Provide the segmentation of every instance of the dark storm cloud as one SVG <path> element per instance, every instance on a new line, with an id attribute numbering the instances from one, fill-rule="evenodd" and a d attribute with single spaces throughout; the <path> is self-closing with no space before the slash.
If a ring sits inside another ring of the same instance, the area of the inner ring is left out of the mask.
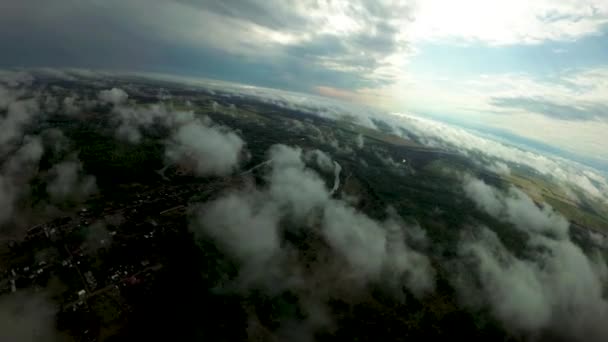
<path id="1" fill-rule="evenodd" d="M 382 60 L 383 56 L 387 56 L 395 52 L 398 46 L 395 36 L 397 31 L 391 30 L 381 33 L 364 33 L 353 35 L 347 38 L 337 36 L 329 34 L 320 35 L 310 42 L 291 46 L 286 49 L 288 58 L 294 58 L 311 70 L 316 69 L 333 76 L 334 81 L 329 83 L 319 82 L 325 84 L 333 84 L 345 88 L 357 88 L 357 86 L 366 86 L 390 83 L 393 79 L 389 77 L 375 79 L 371 77 L 372 72 L 385 64 Z M 339 79 L 355 78 L 355 86 L 344 86 Z M 341 77 L 335 73 L 342 73 Z"/>
<path id="2" fill-rule="evenodd" d="M 303 29 L 307 28 L 307 21 L 290 10 L 291 5 L 287 1 L 265 0 L 207 0 L 203 1 L 199 0 L 176 0 L 176 2 L 212 12 L 217 14 L 223 16 L 250 21 L 258 25 L 276 29 L 283 29 L 287 27 L 294 29 Z M 315 4 L 309 1 L 300 1 L 303 3 L 307 3 Z"/>
<path id="3" fill-rule="evenodd" d="M 496 106 L 501 107 L 519 109 L 543 115 L 551 118 L 563 120 L 594 120 L 599 119 L 608 120 L 608 106 L 595 104 L 570 105 L 560 104 L 549 100 L 541 99 L 519 97 L 511 98 L 503 97 L 493 98 L 491 103 Z"/>
<path id="4" fill-rule="evenodd" d="M 300 30 L 313 30 L 315 27 L 307 17 L 311 13 L 307 10 L 317 10 L 322 9 L 322 3 L 331 3 L 331 1 L 307 0 L 298 1 L 298 5 L 291 1 L 279 0 L 176 0 L 176 2 L 215 13 L 219 15 L 249 21 L 258 25 L 274 29 L 291 31 Z M 408 15 L 410 8 L 399 1 L 382 1 L 364 0 L 344 2 L 345 11 L 352 16 L 363 21 L 371 26 L 367 32 L 372 31 L 391 33 L 395 32 L 395 26 L 385 22 L 392 18 Z"/>
<path id="5" fill-rule="evenodd" d="M 193 0 L 156 1 L 130 0 L 126 1 L 108 0 L 60 0 L 49 2 L 34 0 L 0 3 L 0 43 L 6 47 L 0 57 L 0 66 L 7 67 L 51 66 L 56 67 L 88 67 L 127 70 L 159 71 L 208 77 L 294 90 L 308 91 L 319 85 L 350 89 L 387 83 L 393 79 L 390 75 L 377 76 L 372 73 L 385 65 L 382 59 L 405 47 L 397 39 L 401 21 L 409 12 L 408 7 L 372 1 L 332 2 L 303 1 L 299 2 L 249 0 L 245 1 Z M 347 25 L 337 24 L 333 14 L 356 23 L 359 29 L 349 31 Z M 326 13 L 323 9 L 340 2 L 338 13 Z"/>
<path id="6" fill-rule="evenodd" d="M 109 0 L 107 5 L 97 1 L 79 1 L 63 0 L 52 2 L 27 0 L 16 2 L 5 2 L 0 5 L 0 42 L 10 48 L 4 49 L 0 62 L 4 66 L 83 66 L 132 67 L 139 63 L 145 65 L 152 56 L 152 45 L 155 32 L 151 30 L 144 31 L 134 7 L 129 5 L 123 5 L 118 9 L 112 8 Z"/>

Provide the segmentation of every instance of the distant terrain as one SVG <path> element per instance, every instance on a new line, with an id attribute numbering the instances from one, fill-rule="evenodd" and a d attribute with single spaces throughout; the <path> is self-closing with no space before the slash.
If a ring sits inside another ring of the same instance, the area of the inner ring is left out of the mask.
<path id="1" fill-rule="evenodd" d="M 0 129 L 15 133 L 0 139 L 0 297 L 1 339 L 77 341 L 167 340 L 376 341 L 424 339 L 575 340 L 581 336 L 600 341 L 607 337 L 606 264 L 608 201 L 603 175 L 560 160 L 547 159 L 548 169 L 539 171 L 532 163 L 462 148 L 451 142 L 423 134 L 416 120 L 382 115 L 362 116 L 338 105 L 291 101 L 292 94 L 277 94 L 215 83 L 194 84 L 137 75 L 14 73 L 3 81 L 0 96 Z"/>

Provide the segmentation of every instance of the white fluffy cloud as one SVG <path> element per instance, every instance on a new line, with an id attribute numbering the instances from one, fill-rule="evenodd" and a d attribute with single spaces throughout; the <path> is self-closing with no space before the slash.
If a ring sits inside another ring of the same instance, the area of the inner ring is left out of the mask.
<path id="1" fill-rule="evenodd" d="M 109 90 L 102 90 L 99 94 L 99 99 L 113 104 L 112 112 L 118 125 L 116 136 L 132 143 L 140 143 L 146 130 L 158 124 L 170 129 L 171 133 L 166 142 L 165 156 L 169 163 L 176 163 L 187 167 L 199 176 L 220 175 L 228 174 L 238 168 L 241 158 L 241 153 L 245 145 L 242 139 L 228 128 L 214 124 L 208 117 L 198 117 L 191 111 L 174 110 L 163 103 L 159 103 L 147 106 L 126 103 L 128 96 L 125 91 L 119 88 L 113 88 Z"/>
<path id="2" fill-rule="evenodd" d="M 82 164 L 77 160 L 67 160 L 53 166 L 50 171 L 51 179 L 47 185 L 47 190 L 52 200 L 60 202 L 68 200 L 82 200 L 94 193 L 97 189 L 95 176 L 85 175 L 82 169 Z"/>
<path id="3" fill-rule="evenodd" d="M 302 158 L 302 151 L 298 148 L 292 148 L 285 145 L 273 145 L 269 152 L 269 157 L 272 161 L 273 168 L 268 176 L 268 180 L 270 184 L 269 193 L 273 200 L 277 201 L 286 210 L 299 220 L 303 220 L 310 214 L 313 209 L 318 207 L 327 201 L 329 197 L 325 183 L 316 173 L 310 169 L 306 168 Z"/>
<path id="4" fill-rule="evenodd" d="M 472 254 L 478 261 L 479 275 L 484 288 L 485 295 L 488 296 L 496 316 L 513 327 L 528 332 L 546 327 L 551 316 L 551 308 L 548 304 L 547 294 L 543 290 L 543 285 L 538 277 L 539 271 L 535 264 L 516 259 L 508 252 L 494 233 L 484 229 L 479 240 L 465 244 L 461 248 L 463 254 Z M 501 263 L 501 259 L 507 258 L 506 262 Z"/>
<path id="5" fill-rule="evenodd" d="M 122 104 L 126 102 L 128 98 L 128 94 L 123 90 L 119 88 L 112 88 L 112 89 L 100 91 L 98 95 L 98 99 L 103 102 L 110 103 L 116 105 Z"/>
<path id="6" fill-rule="evenodd" d="M 520 229 L 537 233 L 546 233 L 553 234 L 560 238 L 564 238 L 568 236 L 569 222 L 557 212 L 552 209 L 549 205 L 545 204 L 539 207 L 535 204 L 533 200 L 520 190 L 512 186 L 507 192 L 502 192 L 473 177 L 465 177 L 464 186 L 465 194 L 475 202 L 477 206 L 491 215 L 514 224 Z"/>
<path id="7" fill-rule="evenodd" d="M 177 163 L 192 163 L 194 171 L 198 176 L 219 175 L 229 174 L 237 168 L 241 159 L 241 152 L 244 146 L 243 140 L 233 132 L 228 129 L 223 127 L 206 125 L 201 119 L 196 119 L 181 126 L 173 133 L 168 142 L 165 152 L 165 156 L 171 161 Z"/>
<path id="8" fill-rule="evenodd" d="M 524 194 L 512 189 L 507 192 L 497 190 L 476 179 L 464 178 L 465 192 L 482 210 L 529 233 L 526 245 L 514 247 L 525 250 L 528 256 L 524 258 L 515 255 L 512 250 L 506 248 L 495 233 L 482 227 L 473 238 L 466 238 L 460 249 L 463 256 L 475 260 L 483 293 L 494 315 L 509 328 L 532 336 L 545 333 L 558 334 L 568 339 L 579 339 L 582 335 L 593 341 L 602 341 L 608 337 L 608 330 L 603 323 L 608 316 L 608 303 L 603 294 L 606 264 L 604 260 L 587 256 L 581 249 L 570 240 L 567 221 L 557 213 L 546 207 L 540 208 Z M 471 297 L 472 287 L 460 289 Z"/>
<path id="9" fill-rule="evenodd" d="M 263 193 L 253 191 L 244 196 L 235 193 L 225 196 L 211 203 L 204 208 L 201 217 L 205 226 L 205 232 L 221 244 L 221 247 L 231 251 L 241 262 L 251 264 L 257 267 L 264 267 L 280 251 L 280 241 L 278 228 L 279 210 L 274 203 L 267 201 Z"/>
<path id="10" fill-rule="evenodd" d="M 334 169 L 334 163 L 331 158 L 327 154 L 322 151 L 315 149 L 315 150 L 307 152 L 304 156 L 307 161 L 311 161 L 316 163 L 319 168 L 324 172 L 332 172 Z"/>
<path id="11" fill-rule="evenodd" d="M 582 336 L 591 341 L 602 341 L 608 338 L 608 330 L 603 322 L 608 318 L 608 303 L 603 295 L 603 279 L 597 269 L 606 265 L 602 259 L 599 263 L 586 256 L 580 248 L 568 240 L 553 240 L 534 235 L 532 242 L 523 248 L 539 250 L 532 259 L 518 258 L 503 245 L 494 233 L 486 229 L 482 229 L 477 239 L 463 244 L 461 248 L 462 255 L 473 257 L 477 263 L 483 294 L 487 299 L 495 316 L 509 328 L 533 336 L 540 333 L 557 334 L 569 340 L 579 340 Z"/>
<path id="12" fill-rule="evenodd" d="M 6 160 L 0 166 L 0 226 L 12 219 L 15 211 L 17 202 L 28 190 L 28 183 L 31 179 L 38 171 L 38 164 L 43 153 L 43 147 L 41 141 L 38 137 L 25 137 L 23 145 L 18 148 L 15 152 L 8 155 Z"/>
<path id="13" fill-rule="evenodd" d="M 406 286 L 417 295 L 421 295 L 434 288 L 434 271 L 427 257 L 411 249 L 406 243 L 409 227 L 395 218 L 382 223 L 372 219 L 342 201 L 329 198 L 330 194 L 322 179 L 313 171 L 305 166 L 302 150 L 282 145 L 275 145 L 269 150 L 270 170 L 266 173 L 267 187 L 262 189 L 250 188 L 223 196 L 203 206 L 194 228 L 211 236 L 227 251 L 244 263 L 247 278 L 253 274 L 262 279 L 278 275 L 281 263 L 289 259 L 290 252 L 280 238 L 285 222 L 295 222 L 310 234 L 321 234 L 337 258 L 328 260 L 323 267 L 330 267 L 334 263 L 345 262 L 347 267 L 340 276 L 355 279 L 359 284 L 382 279 Z M 297 273 L 297 267 L 293 266 L 282 272 Z"/>
<path id="14" fill-rule="evenodd" d="M 41 208 L 29 208 L 32 186 L 31 182 L 37 177 L 47 182 L 46 191 L 54 205 L 66 200 L 80 201 L 95 191 L 96 187 L 94 177 L 85 175 L 82 170 L 82 166 L 76 158 L 61 161 L 49 168 L 48 173 L 39 173 L 39 165 L 44 153 L 49 153 L 56 157 L 66 152 L 67 144 L 66 138 L 60 130 L 54 128 L 45 130 L 37 135 L 30 131 L 32 127 L 40 127 L 37 122 L 44 119 L 46 114 L 59 110 L 58 98 L 46 91 L 38 88 L 32 83 L 35 78 L 34 73 L 26 72 L 0 72 L 0 226 L 13 227 L 11 231 L 2 233 L 17 234 L 14 228 L 25 224 L 32 220 L 41 219 L 43 215 L 23 215 Z M 37 203 L 44 211 L 51 208 L 45 204 Z"/>
<path id="15" fill-rule="evenodd" d="M 170 120 L 171 115 L 165 106 L 158 104 L 154 104 L 150 106 L 139 106 L 119 105 L 114 107 L 113 111 L 119 124 L 119 126 L 116 132 L 117 137 L 128 141 L 132 143 L 139 143 L 142 138 L 141 130 L 150 127 L 156 123 Z"/>
<path id="16" fill-rule="evenodd" d="M 381 270 L 383 265 L 386 253 L 387 237 L 382 227 L 368 217 L 357 212 L 353 208 L 338 202 L 332 202 L 332 205 L 326 207 L 323 220 L 324 232 L 333 248 L 344 254 L 351 264 L 351 266 L 364 276 L 372 278 L 379 276 Z"/>
<path id="17" fill-rule="evenodd" d="M 362 134 L 358 134 L 356 138 L 356 144 L 357 148 L 362 149 L 364 146 L 365 141 L 363 136 Z"/>
<path id="18" fill-rule="evenodd" d="M 39 108 L 37 101 L 32 99 L 27 100 L 7 100 L 6 108 L 7 108 L 6 114 L 2 117 L 0 117 L 0 153 L 3 153 L 6 148 L 17 139 L 22 137 L 25 126 L 31 122 L 35 115 L 39 114 L 38 110 Z"/>

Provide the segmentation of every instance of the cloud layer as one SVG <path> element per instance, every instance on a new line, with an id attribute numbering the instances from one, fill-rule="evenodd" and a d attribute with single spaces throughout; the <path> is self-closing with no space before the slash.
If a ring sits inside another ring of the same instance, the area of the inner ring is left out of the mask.
<path id="1" fill-rule="evenodd" d="M 360 284 L 385 280 L 389 282 L 405 283 L 410 290 L 417 295 L 423 295 L 434 288 L 434 271 L 427 257 L 411 249 L 406 243 L 407 230 L 414 229 L 405 225 L 396 216 L 382 223 L 372 219 L 340 200 L 332 199 L 324 181 L 311 169 L 306 167 L 301 149 L 275 144 L 269 151 L 270 169 L 264 174 L 268 184 L 263 187 L 255 187 L 229 193 L 202 206 L 194 227 L 195 231 L 213 238 L 225 251 L 238 259 L 244 266 L 242 276 L 246 282 L 261 283 L 272 287 L 277 277 L 293 280 L 303 277 L 303 264 L 295 264 L 285 268 L 284 264 L 291 259 L 292 249 L 302 248 L 283 241 L 285 230 L 301 235 L 313 237 L 318 234 L 329 246 L 330 257 L 315 267 L 321 268 L 317 272 L 343 264 L 345 268 L 335 277 L 353 280 Z M 320 257 L 326 253 L 322 243 L 309 252 Z M 308 282 L 311 280 L 294 280 L 297 282 Z M 319 286 L 333 287 L 330 283 Z"/>
<path id="2" fill-rule="evenodd" d="M 512 224 L 528 234 L 527 245 L 506 247 L 494 232 L 484 227 L 477 230 L 474 237 L 466 237 L 459 248 L 464 259 L 468 257 L 475 261 L 482 290 L 495 316 L 505 323 L 507 327 L 527 336 L 559 336 L 568 340 L 580 340 L 582 336 L 595 342 L 608 338 L 608 330 L 603 323 L 608 313 L 608 302 L 604 296 L 604 287 L 606 280 L 605 261 L 592 252 L 590 256 L 570 240 L 567 221 L 549 207 L 538 207 L 530 198 L 516 190 L 501 191 L 489 186 L 482 181 L 468 177 L 464 181 L 465 192 L 482 210 L 499 219 Z M 476 296 L 472 292 L 472 283 L 461 290 L 469 296 Z M 521 250 L 516 254 L 516 247 Z"/>
<path id="3" fill-rule="evenodd" d="M 491 138 L 487 138 L 467 130 L 432 120 L 409 115 L 398 115 L 398 119 L 390 121 L 397 127 L 402 127 L 412 134 L 418 137 L 422 143 L 431 146 L 446 148 L 476 159 L 480 155 L 490 158 L 498 159 L 514 165 L 524 165 L 531 168 L 537 172 L 555 180 L 563 185 L 584 191 L 586 195 L 604 202 L 608 201 L 608 182 L 605 176 L 596 170 L 578 163 L 554 156 L 542 154 L 497 141 Z M 494 164 L 489 168 L 497 168 Z"/>
<path id="4" fill-rule="evenodd" d="M 470 177 L 467 177 L 464 183 L 464 188 L 465 194 L 474 200 L 478 207 L 493 216 L 505 221 L 513 223 L 516 227 L 525 231 L 532 231 L 538 234 L 548 234 L 553 235 L 559 238 L 565 238 L 568 234 L 569 222 L 557 212 L 545 203 L 540 208 L 524 193 L 520 190 L 512 186 L 507 193 L 502 193 L 484 182 Z"/>
<path id="5" fill-rule="evenodd" d="M 290 85 L 291 89 L 310 89 L 314 86 L 322 84 L 342 87 L 361 86 L 390 82 L 394 77 L 392 55 L 407 53 L 400 28 L 409 21 L 410 5 L 408 1 L 392 1 L 388 3 L 365 1 L 348 2 L 344 1 L 325 2 L 305 1 L 296 3 L 250 0 L 227 4 L 220 1 L 193 1 L 181 0 L 148 2 L 139 0 L 119 1 L 88 1 L 76 4 L 64 0 L 55 2 L 42 11 L 36 1 L 27 0 L 16 4 L 1 6 L 2 19 L 0 41 L 16 47 L 0 58 L 0 64 L 39 66 L 92 66 L 122 69 L 173 70 L 178 67 L 182 72 L 198 70 L 212 76 L 235 80 L 239 78 L 238 74 L 227 75 L 230 68 L 241 70 L 241 76 L 249 82 L 268 85 Z M 141 16 L 141 10 L 144 6 L 149 15 Z M 28 43 L 15 45 L 16 39 Z M 296 79 L 303 84 L 293 84 Z"/>
<path id="6" fill-rule="evenodd" d="M 141 143 L 146 130 L 152 130 L 159 125 L 170 130 L 170 135 L 165 142 L 165 158 L 169 164 L 176 164 L 191 170 L 199 176 L 220 175 L 228 174 L 236 169 L 243 158 L 242 152 L 245 144 L 242 139 L 228 128 L 216 125 L 207 117 L 198 117 L 191 111 L 175 110 L 162 103 L 156 103 L 148 106 L 131 103 L 127 103 L 128 95 L 123 89 L 117 88 L 103 90 L 98 93 L 99 100 L 103 103 L 109 103 L 113 105 L 112 112 L 118 127 L 116 131 L 117 138 L 133 143 Z"/>
<path id="7" fill-rule="evenodd" d="M 196 119 L 179 127 L 171 137 L 166 149 L 165 155 L 169 161 L 177 163 L 190 162 L 194 163 L 193 167 L 196 174 L 201 176 L 229 174 L 237 168 L 241 159 L 241 152 L 244 146 L 243 140 L 237 135 L 226 128 L 207 126 L 200 119 Z"/>

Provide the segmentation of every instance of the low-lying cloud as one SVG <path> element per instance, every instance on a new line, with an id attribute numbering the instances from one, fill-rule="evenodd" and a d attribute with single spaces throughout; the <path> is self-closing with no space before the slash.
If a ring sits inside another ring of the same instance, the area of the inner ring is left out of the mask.
<path id="1" fill-rule="evenodd" d="M 333 267 L 332 265 L 344 263 L 345 267 L 337 277 L 345 277 L 361 284 L 384 279 L 400 283 L 418 296 L 434 289 L 434 271 L 427 257 L 413 250 L 406 244 L 407 226 L 395 218 L 380 222 L 373 219 L 340 200 L 332 199 L 324 181 L 311 169 L 306 166 L 301 149 L 282 145 L 273 145 L 269 151 L 270 168 L 265 175 L 267 186 L 250 188 L 230 193 L 202 206 L 194 225 L 195 231 L 214 238 L 225 251 L 244 262 L 247 275 L 255 274 L 263 279 L 268 276 L 275 277 L 283 272 L 283 277 L 301 277 L 297 270 L 303 266 L 296 264 L 286 269 L 276 266 L 291 259 L 292 250 L 299 247 L 282 243 L 283 230 L 292 228 L 306 235 L 319 235 L 327 244 L 333 257 L 317 267 Z M 311 253 L 328 253 L 320 250 Z"/>
<path id="2" fill-rule="evenodd" d="M 8 99 L 6 101 L 13 101 L 6 104 L 6 114 L 2 117 L 0 117 L 0 154 L 5 153 L 7 148 L 10 148 L 11 144 L 18 143 L 18 140 L 22 138 L 24 134 L 24 130 L 29 123 L 33 120 L 35 115 L 39 114 L 39 107 L 37 101 L 33 99 L 26 100 Z"/>
<path id="3" fill-rule="evenodd" d="M 62 341 L 61 337 L 56 329 L 55 315 L 58 309 L 43 293 L 21 292 L 6 294 L 0 297 L 0 340 L 5 341 L 25 342 L 46 341 L 55 342 Z"/>
<path id="4" fill-rule="evenodd" d="M 53 128 L 40 131 L 38 123 L 59 109 L 59 102 L 55 96 L 46 90 L 32 87 L 34 76 L 23 72 L 7 72 L 0 75 L 0 103 L 0 140 L 0 226 L 19 226 L 42 217 L 44 212 L 52 206 L 47 202 L 44 191 L 54 206 L 65 201 L 77 202 L 85 199 L 96 190 L 94 177 L 85 175 L 75 153 L 66 160 L 70 148 L 68 140 L 61 130 Z M 42 193 L 32 197 L 34 182 L 42 181 Z M 52 165 L 47 165 L 48 169 L 40 170 L 40 164 L 43 159 L 54 161 Z M 24 215 L 33 211 L 38 215 Z M 11 96 L 4 96 L 9 92 Z M 4 232 L 12 234 L 17 232 Z"/>
<path id="5" fill-rule="evenodd" d="M 600 200 L 608 203 L 608 180 L 597 171 L 589 167 L 567 160 L 526 150 L 474 134 L 464 129 L 455 127 L 435 121 L 409 115 L 400 114 L 389 121 L 396 127 L 401 127 L 418 138 L 425 145 L 442 148 L 454 151 L 474 159 L 481 155 L 487 158 L 501 160 L 508 168 L 509 164 L 516 165 L 524 165 L 545 176 L 559 182 L 561 186 L 582 191 L 591 198 Z M 503 172 L 508 170 L 499 164 L 494 165 L 490 163 L 488 169 Z"/>
<path id="6" fill-rule="evenodd" d="M 52 201 L 61 203 L 67 201 L 81 201 L 97 191 L 96 180 L 94 176 L 84 174 L 82 164 L 77 160 L 67 160 L 53 166 L 50 171 L 51 178 L 47 185 L 47 189 Z"/>
<path id="7" fill-rule="evenodd" d="M 241 152 L 245 145 L 242 139 L 236 134 L 227 128 L 219 126 L 214 126 L 206 125 L 201 119 L 196 119 L 179 127 L 172 135 L 167 144 L 165 155 L 168 160 L 175 163 L 188 162 L 192 162 L 195 174 L 201 176 L 229 174 L 237 168 L 241 159 Z"/>
<path id="8" fill-rule="evenodd" d="M 465 177 L 464 186 L 465 194 L 475 202 L 478 207 L 493 216 L 513 224 L 518 228 L 524 231 L 532 231 L 536 233 L 552 234 L 560 238 L 564 238 L 568 235 L 569 222 L 559 213 L 554 210 L 547 204 L 537 204 L 522 191 L 512 186 L 505 192 L 500 191 L 480 180 L 472 177 Z"/>
<path id="9" fill-rule="evenodd" d="M 324 152 L 317 149 L 304 153 L 304 158 L 310 163 L 311 161 L 315 163 L 323 172 L 329 173 L 334 170 L 334 163 L 330 156 Z"/>
<path id="10" fill-rule="evenodd" d="M 482 181 L 468 177 L 464 181 L 465 193 L 485 212 L 526 232 L 529 237 L 524 245 L 507 248 L 496 233 L 485 227 L 478 228 L 473 236 L 466 237 L 460 247 L 461 256 L 475 265 L 482 292 L 494 315 L 514 332 L 528 337 L 539 336 L 577 340 L 602 341 L 608 338 L 608 330 L 603 322 L 608 318 L 608 302 L 603 294 L 606 280 L 606 264 L 601 256 L 591 257 L 569 239 L 567 221 L 558 213 L 547 207 L 539 207 L 526 195 L 515 189 L 501 191 L 489 186 Z M 475 285 L 471 283 L 459 289 L 472 298 Z M 513 248 L 521 248 L 522 252 L 514 253 Z"/>
<path id="11" fill-rule="evenodd" d="M 119 88 L 113 88 L 108 90 L 101 90 L 98 95 L 98 99 L 102 102 L 109 103 L 116 105 L 122 104 L 126 102 L 128 98 L 128 94 L 123 90 Z"/>
<path id="12" fill-rule="evenodd" d="M 38 137 L 26 137 L 23 145 L 18 148 L 15 152 L 7 156 L 4 163 L 0 164 L 0 204 L 0 226 L 5 223 L 13 219 L 13 215 L 17 209 L 17 201 L 29 192 L 29 181 L 38 173 L 38 164 L 43 153 L 43 147 L 41 141 Z"/>
<path id="13" fill-rule="evenodd" d="M 170 135 L 165 142 L 165 157 L 168 163 L 181 165 L 192 170 L 197 176 L 223 175 L 228 174 L 237 169 L 243 158 L 242 152 L 245 146 L 244 142 L 237 134 L 227 127 L 215 124 L 207 117 L 198 117 L 191 111 L 175 110 L 163 103 L 150 105 L 126 104 L 128 96 L 126 92 L 118 87 L 107 90 L 101 91 L 99 97 L 113 104 L 112 112 L 118 125 L 116 134 L 119 139 L 123 139 L 131 143 L 140 143 L 144 137 L 145 131 L 151 129 L 156 125 L 169 129 Z"/>

